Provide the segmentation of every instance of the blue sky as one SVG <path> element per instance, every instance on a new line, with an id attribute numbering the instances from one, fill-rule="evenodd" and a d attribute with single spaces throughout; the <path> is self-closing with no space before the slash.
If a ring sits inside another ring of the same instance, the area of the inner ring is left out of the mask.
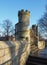
<path id="1" fill-rule="evenodd" d="M 27 10 L 26 9 L 30 11 L 30 27 L 32 24 L 36 24 L 37 23 L 39 18 L 42 18 L 40 17 L 44 14 L 45 10 L 46 0 L 0 0 L 0 23 L 4 22 L 3 21 L 3 20 L 8 19 L 11 21 L 12 21 L 13 25 L 15 25 L 18 21 L 18 10 L 22 10 L 21 9 Z"/>

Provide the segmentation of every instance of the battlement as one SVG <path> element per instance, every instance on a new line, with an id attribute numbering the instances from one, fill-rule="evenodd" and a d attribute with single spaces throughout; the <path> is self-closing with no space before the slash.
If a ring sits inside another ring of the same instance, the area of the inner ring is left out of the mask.
<path id="1" fill-rule="evenodd" d="M 30 11 L 26 10 L 24 11 L 23 9 L 18 12 L 18 16 L 23 15 L 30 15 Z"/>

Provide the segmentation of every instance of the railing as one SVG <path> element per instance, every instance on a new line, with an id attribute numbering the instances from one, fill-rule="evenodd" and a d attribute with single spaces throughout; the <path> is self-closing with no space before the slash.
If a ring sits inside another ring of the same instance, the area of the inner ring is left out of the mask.
<path id="1" fill-rule="evenodd" d="M 47 58 L 38 57 L 34 56 L 29 56 L 27 61 L 26 64 L 27 65 L 47 65 Z"/>

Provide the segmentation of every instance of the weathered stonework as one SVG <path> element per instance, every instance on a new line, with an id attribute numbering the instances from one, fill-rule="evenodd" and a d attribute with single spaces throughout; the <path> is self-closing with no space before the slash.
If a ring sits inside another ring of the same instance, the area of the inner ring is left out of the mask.
<path id="1" fill-rule="evenodd" d="M 18 22 L 15 26 L 15 30 L 16 38 L 19 39 L 25 37 L 23 38 L 28 38 L 29 43 L 30 41 L 30 31 L 29 27 L 30 21 L 30 13 L 27 9 L 26 11 L 22 10 L 18 12 Z"/>
<path id="2" fill-rule="evenodd" d="M 28 56 L 30 52 L 30 44 L 25 43 L 27 44 L 25 44 L 24 40 L 22 43 L 21 41 L 23 40 L 19 41 L 0 41 L 0 65 L 24 65 L 26 62 Z"/>
<path id="3" fill-rule="evenodd" d="M 26 22 L 26 20 L 29 24 L 29 22 L 30 18 L 29 20 L 30 14 L 30 13 L 27 9 L 26 11 L 22 10 L 18 12 L 18 13 L 19 22 Z"/>
<path id="4" fill-rule="evenodd" d="M 44 49 L 45 47 L 45 41 L 38 41 L 38 48 L 40 49 Z"/>
<path id="5" fill-rule="evenodd" d="M 38 43 L 39 36 L 38 35 L 38 25 L 32 25 L 32 29 L 34 34 L 34 44 L 37 45 Z"/>

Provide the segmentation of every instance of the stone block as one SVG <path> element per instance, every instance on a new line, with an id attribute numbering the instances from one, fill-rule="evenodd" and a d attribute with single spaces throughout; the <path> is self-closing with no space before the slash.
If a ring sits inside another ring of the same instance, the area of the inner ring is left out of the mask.
<path id="1" fill-rule="evenodd" d="M 38 48 L 40 49 L 44 49 L 45 47 L 45 41 L 38 41 Z"/>

